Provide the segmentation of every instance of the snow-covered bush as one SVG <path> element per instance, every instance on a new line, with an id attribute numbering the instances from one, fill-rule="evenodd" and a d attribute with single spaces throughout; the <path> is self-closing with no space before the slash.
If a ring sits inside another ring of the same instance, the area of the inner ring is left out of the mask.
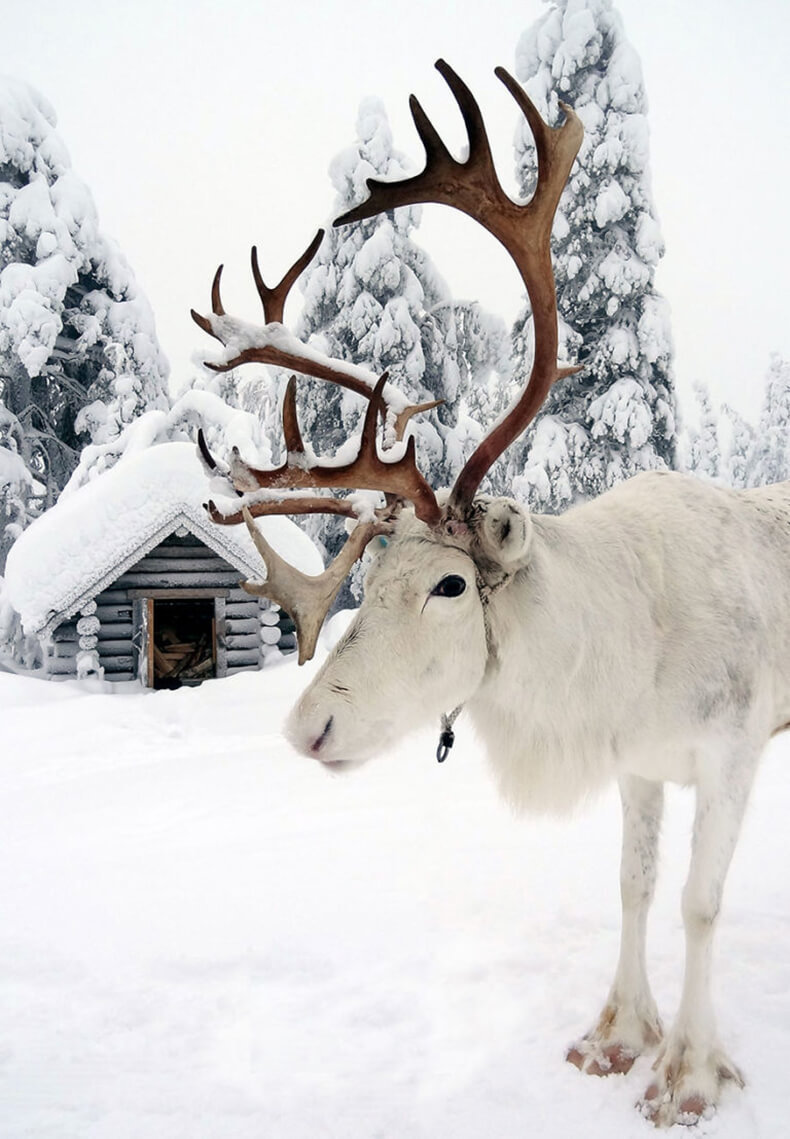
<path id="1" fill-rule="evenodd" d="M 219 459 L 225 460 L 236 446 L 247 460 L 260 466 L 272 466 L 274 456 L 266 425 L 257 414 L 233 407 L 213 392 L 199 389 L 187 389 L 167 411 L 150 410 L 137 417 L 116 437 L 106 442 L 90 444 L 84 448 L 77 466 L 61 497 L 67 497 L 80 487 L 114 466 L 120 458 L 166 442 L 195 442 L 199 428 L 203 430 L 210 451 Z"/>

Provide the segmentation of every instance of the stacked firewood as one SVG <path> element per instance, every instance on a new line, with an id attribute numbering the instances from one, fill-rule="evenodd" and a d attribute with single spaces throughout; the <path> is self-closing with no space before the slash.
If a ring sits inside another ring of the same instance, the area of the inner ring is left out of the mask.
<path id="1" fill-rule="evenodd" d="M 158 678 L 164 680 L 174 680 L 203 679 L 212 673 L 214 665 L 211 649 L 207 636 L 203 636 L 197 641 L 181 642 L 169 639 L 167 629 L 162 634 L 160 643 L 154 645 L 154 656 L 155 672 Z"/>

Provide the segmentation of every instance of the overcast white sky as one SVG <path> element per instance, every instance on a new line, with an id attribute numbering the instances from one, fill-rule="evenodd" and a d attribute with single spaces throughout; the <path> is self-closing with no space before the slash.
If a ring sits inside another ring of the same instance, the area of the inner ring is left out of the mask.
<path id="1" fill-rule="evenodd" d="M 517 113 L 492 71 L 497 63 L 512 69 L 519 34 L 544 10 L 540 0 L 493 0 L 463 4 L 440 0 L 224 0 L 68 0 L 2 0 L 0 70 L 30 81 L 52 101 L 75 169 L 94 193 L 103 228 L 119 242 L 150 300 L 176 382 L 190 372 L 189 357 L 205 338 L 189 319 L 189 307 L 207 309 L 211 277 L 220 260 L 226 263 L 224 294 L 227 310 L 252 320 L 258 316 L 257 299 L 248 268 L 249 246 L 257 242 L 267 280 L 276 280 L 332 211 L 333 193 L 326 171 L 332 155 L 352 141 L 358 101 L 370 93 L 385 99 L 398 147 L 419 160 L 422 153 L 408 114 L 407 96 L 414 91 L 449 141 L 463 138 L 454 104 L 432 64 L 442 54 L 470 84 L 484 109 L 503 180 L 513 188 L 511 140 Z M 678 380 L 684 392 L 695 377 L 706 378 L 716 393 L 748 411 L 756 407 L 770 350 L 790 354 L 787 283 L 790 248 L 787 196 L 790 179 L 790 3 L 786 0 L 619 0 L 628 36 L 641 56 L 650 104 L 654 195 L 668 250 L 657 283 L 672 305 Z M 419 234 L 458 296 L 472 296 L 509 319 L 519 306 L 520 282 L 506 255 L 462 215 L 430 206 Z"/>

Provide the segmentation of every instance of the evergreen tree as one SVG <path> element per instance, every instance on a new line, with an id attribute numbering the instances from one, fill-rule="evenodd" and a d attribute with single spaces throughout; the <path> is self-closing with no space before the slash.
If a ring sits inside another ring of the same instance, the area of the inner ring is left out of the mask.
<path id="1" fill-rule="evenodd" d="M 378 375 L 386 370 L 391 380 L 414 404 L 443 398 L 443 406 L 411 422 L 417 439 L 418 463 L 434 486 L 449 485 L 480 433 L 465 404 L 479 384 L 482 394 L 469 400 L 474 409 L 480 408 L 493 367 L 501 367 L 507 353 L 505 327 L 474 304 L 453 302 L 446 285 L 412 235 L 420 221 L 421 207 L 410 206 L 328 232 L 315 261 L 302 278 L 305 305 L 298 331 L 303 341 L 313 336 L 315 345 L 329 355 L 363 365 Z M 357 141 L 333 160 L 329 172 L 337 194 L 333 215 L 342 214 L 367 196 L 365 180 L 371 176 L 395 178 L 407 174 L 407 162 L 394 148 L 384 105 L 372 97 L 362 102 L 357 121 Z M 359 398 L 326 383 L 300 380 L 300 406 L 306 435 L 324 452 L 333 452 L 358 429 L 363 409 Z M 331 554 L 339 542 L 325 520 L 313 520 L 318 536 Z"/>
<path id="2" fill-rule="evenodd" d="M 755 442 L 755 430 L 735 409 L 728 405 L 722 407 L 723 417 L 728 422 L 730 438 L 725 457 L 723 473 L 729 485 L 736 489 L 743 489 L 748 485 L 749 467 Z"/>
<path id="3" fill-rule="evenodd" d="M 693 386 L 699 409 L 700 425 L 699 430 L 690 434 L 688 469 L 699 476 L 710 479 L 717 479 L 721 473 L 721 452 L 718 433 L 718 417 L 713 405 L 709 389 L 701 380 Z"/>
<path id="4" fill-rule="evenodd" d="M 35 514 L 40 500 L 42 487 L 36 483 L 31 469 L 35 462 L 25 432 L 18 418 L 8 410 L 0 398 L 0 528 L 0 566 L 3 566 L 10 546 Z"/>
<path id="5" fill-rule="evenodd" d="M 68 154 L 55 130 L 56 116 L 45 99 L 23 83 L 3 78 L 0 82 L 0 540 L 0 568 L 10 540 L 38 510 L 52 503 L 73 473 L 85 442 L 103 443 L 117 436 L 142 410 L 168 407 L 166 388 L 167 365 L 156 340 L 152 314 L 120 252 L 99 230 L 91 193 L 71 170 Z"/>
<path id="6" fill-rule="evenodd" d="M 217 399 L 203 404 L 207 409 L 225 407 L 219 422 L 212 424 L 210 413 L 201 424 L 209 437 L 214 429 L 215 444 L 223 456 L 230 452 L 232 445 L 242 445 L 227 429 L 229 423 L 247 422 L 246 416 L 250 416 L 259 426 L 255 432 L 256 444 L 254 451 L 247 450 L 243 452 L 247 460 L 263 467 L 281 463 L 284 459 L 282 433 L 282 405 L 286 384 L 292 372 L 269 365 L 247 365 L 220 374 L 204 367 L 179 396 L 174 405 L 174 409 L 194 403 L 201 391 Z M 235 411 L 241 412 L 241 418 L 236 418 L 231 414 Z"/>
<path id="7" fill-rule="evenodd" d="M 790 478 L 790 362 L 777 354 L 772 354 L 766 378 L 765 389 L 759 423 L 746 463 L 746 485 L 751 486 L 765 485 Z"/>
<path id="8" fill-rule="evenodd" d="M 648 164 L 647 107 L 639 59 L 625 37 L 621 21 L 610 0 L 555 0 L 546 14 L 522 37 L 517 50 L 517 75 L 548 122 L 555 126 L 563 119 L 558 100 L 571 104 L 583 122 L 586 136 L 558 209 L 552 240 L 560 317 L 561 355 L 585 366 L 583 371 L 555 385 L 542 414 L 520 444 L 511 449 L 508 467 L 516 491 L 538 509 L 558 510 L 577 498 L 591 497 L 640 470 L 675 466 L 676 430 L 668 308 L 652 283 L 664 247 L 651 198 Z M 531 197 L 537 177 L 536 151 L 528 127 L 522 122 L 517 139 L 517 174 L 522 195 Z M 519 384 L 525 383 L 531 362 L 531 321 L 528 307 L 514 330 L 515 369 Z"/>

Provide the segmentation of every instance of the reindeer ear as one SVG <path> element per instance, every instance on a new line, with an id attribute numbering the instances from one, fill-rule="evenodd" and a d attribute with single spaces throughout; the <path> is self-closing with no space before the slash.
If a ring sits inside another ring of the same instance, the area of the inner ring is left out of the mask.
<path id="1" fill-rule="evenodd" d="M 494 498 L 487 503 L 478 529 L 478 540 L 487 556 L 504 567 L 513 568 L 518 561 L 527 561 L 532 535 L 532 526 L 529 514 L 517 501 L 506 498 Z"/>

